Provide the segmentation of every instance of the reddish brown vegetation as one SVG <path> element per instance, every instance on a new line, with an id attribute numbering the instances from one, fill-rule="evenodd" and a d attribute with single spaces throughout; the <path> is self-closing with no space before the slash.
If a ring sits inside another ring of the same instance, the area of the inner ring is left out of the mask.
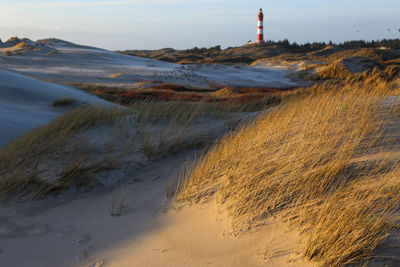
<path id="1" fill-rule="evenodd" d="M 293 87 L 281 89 L 265 87 L 226 87 L 214 89 L 191 88 L 183 85 L 173 84 L 157 84 L 145 89 L 130 90 L 111 87 L 91 85 L 75 85 L 107 99 L 124 104 L 129 104 L 138 100 L 147 100 L 149 99 L 161 101 L 185 101 L 196 102 L 200 101 L 207 102 L 216 102 L 224 104 L 246 104 L 259 101 L 268 97 L 273 97 L 285 92 L 292 92 L 298 88 Z"/>

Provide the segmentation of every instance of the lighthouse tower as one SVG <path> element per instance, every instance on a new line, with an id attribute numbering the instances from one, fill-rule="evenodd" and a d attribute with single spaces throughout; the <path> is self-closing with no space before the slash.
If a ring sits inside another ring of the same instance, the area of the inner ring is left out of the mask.
<path id="1" fill-rule="evenodd" d="M 264 43 L 263 26 L 263 19 L 264 17 L 263 12 L 261 7 L 258 16 L 258 20 L 257 37 L 257 43 L 259 44 Z"/>

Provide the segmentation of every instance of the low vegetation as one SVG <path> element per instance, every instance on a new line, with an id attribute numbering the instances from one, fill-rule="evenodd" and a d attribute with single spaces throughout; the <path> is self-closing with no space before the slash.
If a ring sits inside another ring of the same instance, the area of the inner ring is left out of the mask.
<path id="1" fill-rule="evenodd" d="M 162 102 L 181 102 L 183 106 L 198 103 L 203 106 L 216 107 L 220 110 L 227 110 L 239 112 L 259 111 L 279 104 L 294 95 L 298 94 L 305 88 L 289 88 L 283 89 L 255 87 L 257 88 L 245 87 L 227 87 L 216 85 L 213 89 L 205 88 L 193 88 L 182 85 L 156 82 L 152 83 L 150 82 L 139 88 L 121 88 L 102 85 L 73 83 L 69 84 L 96 95 L 106 100 L 126 106 L 136 105 L 141 102 L 146 103 L 150 100 L 158 105 L 166 105 Z M 215 107 L 211 109 L 215 111 Z"/>

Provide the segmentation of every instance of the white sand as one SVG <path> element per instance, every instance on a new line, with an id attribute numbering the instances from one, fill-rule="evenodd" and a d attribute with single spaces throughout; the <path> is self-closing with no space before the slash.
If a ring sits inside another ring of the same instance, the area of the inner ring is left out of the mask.
<path id="1" fill-rule="evenodd" d="M 105 102 L 97 97 L 71 87 L 47 83 L 42 81 L 30 78 L 16 73 L 0 70 L 0 125 L 1 129 L 0 134 L 0 148 L 8 142 L 23 133 L 48 122 L 67 110 L 69 108 L 55 108 L 51 105 L 55 99 L 71 98 L 76 100 L 77 104 L 82 103 L 98 104 Z"/>

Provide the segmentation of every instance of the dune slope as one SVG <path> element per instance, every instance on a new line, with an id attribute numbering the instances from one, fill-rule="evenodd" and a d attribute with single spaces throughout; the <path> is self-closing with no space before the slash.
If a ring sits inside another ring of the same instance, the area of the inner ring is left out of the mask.
<path id="1" fill-rule="evenodd" d="M 58 99 L 74 99 L 76 104 L 82 103 L 97 104 L 105 102 L 97 97 L 88 94 L 75 88 L 48 83 L 21 75 L 16 73 L 0 70 L 0 123 L 1 127 L 0 138 L 0 148 L 8 142 L 23 133 L 36 127 L 44 124 L 55 118 L 69 108 L 61 107 L 57 108 L 53 106 L 54 101 Z"/>

